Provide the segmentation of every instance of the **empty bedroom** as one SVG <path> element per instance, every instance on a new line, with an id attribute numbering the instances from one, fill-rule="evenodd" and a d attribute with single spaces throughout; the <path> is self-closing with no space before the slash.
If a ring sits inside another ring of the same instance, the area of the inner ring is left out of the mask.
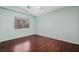
<path id="1" fill-rule="evenodd" d="M 77 6 L 0 6 L 0 52 L 79 52 L 79 25 L 78 27 L 79 23 L 79 7 Z"/>

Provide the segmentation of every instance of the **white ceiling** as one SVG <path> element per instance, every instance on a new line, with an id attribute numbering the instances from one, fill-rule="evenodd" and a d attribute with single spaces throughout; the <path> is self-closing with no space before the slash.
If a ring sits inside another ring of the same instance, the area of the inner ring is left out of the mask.
<path id="1" fill-rule="evenodd" d="M 26 6 L 22 7 L 24 6 L 19 7 L 29 12 L 31 15 L 36 16 L 42 15 L 47 13 L 53 11 L 66 7 L 67 6 L 28 6 L 30 7 Z"/>

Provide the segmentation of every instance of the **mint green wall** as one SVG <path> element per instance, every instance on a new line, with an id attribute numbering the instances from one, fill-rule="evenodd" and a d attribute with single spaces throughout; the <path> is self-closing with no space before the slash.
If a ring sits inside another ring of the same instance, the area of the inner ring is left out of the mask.
<path id="1" fill-rule="evenodd" d="M 28 36 L 28 35 L 31 35 L 35 33 L 35 21 L 34 20 L 35 20 L 35 17 L 32 16 L 31 15 L 27 15 L 27 14 L 25 15 L 25 14 L 21 14 L 22 13 L 14 12 L 10 10 L 7 10 L 2 8 L 0 8 L 0 41 L 10 40 L 9 39 L 18 38 L 18 37 Z M 20 17 L 21 16 L 21 17 L 26 17 L 26 18 L 29 18 L 30 19 L 29 22 L 30 22 L 30 27 L 25 29 L 16 29 L 14 28 L 14 18 L 15 18 L 15 16 L 17 16 Z M 20 11 L 19 8 L 18 11 Z M 22 11 L 21 12 L 26 13 Z M 11 6 L 10 8 L 12 8 Z M 8 7 L 9 8 L 9 7 Z M 14 8 L 14 7 L 13 7 Z M 17 9 L 16 10 L 17 10 Z"/>
<path id="2" fill-rule="evenodd" d="M 78 39 L 79 37 L 79 6 L 77 9 L 78 12 L 77 13 L 78 20 L 77 22 L 78 34 Z"/>
<path id="3" fill-rule="evenodd" d="M 79 27 L 78 24 L 79 26 L 79 16 L 78 18 L 79 12 L 79 7 L 75 7 L 77 6 L 73 7 L 68 7 L 58 10 L 57 10 L 53 12 L 51 12 L 45 15 L 39 16 L 37 18 L 37 24 L 38 28 L 37 26 L 38 34 L 41 35 L 49 37 L 54 38 L 55 38 L 65 41 L 72 42 L 78 44 L 79 44 L 79 29 L 78 31 Z"/>

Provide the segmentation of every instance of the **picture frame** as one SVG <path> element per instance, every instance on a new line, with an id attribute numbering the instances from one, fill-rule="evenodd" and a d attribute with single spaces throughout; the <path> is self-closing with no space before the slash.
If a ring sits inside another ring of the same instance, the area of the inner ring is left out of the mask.
<path id="1" fill-rule="evenodd" d="M 29 19 L 24 17 L 15 17 L 15 27 L 16 29 L 29 28 Z"/>

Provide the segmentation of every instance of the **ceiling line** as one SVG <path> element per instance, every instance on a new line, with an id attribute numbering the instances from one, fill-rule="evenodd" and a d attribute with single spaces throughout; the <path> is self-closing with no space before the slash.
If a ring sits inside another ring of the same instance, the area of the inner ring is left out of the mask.
<path id="1" fill-rule="evenodd" d="M 27 15 L 31 16 L 36 17 L 30 14 L 25 13 L 18 11 L 10 9 L 4 7 L 0 7 L 0 8 L 4 9 L 15 12 L 20 13 L 26 15 Z"/>

